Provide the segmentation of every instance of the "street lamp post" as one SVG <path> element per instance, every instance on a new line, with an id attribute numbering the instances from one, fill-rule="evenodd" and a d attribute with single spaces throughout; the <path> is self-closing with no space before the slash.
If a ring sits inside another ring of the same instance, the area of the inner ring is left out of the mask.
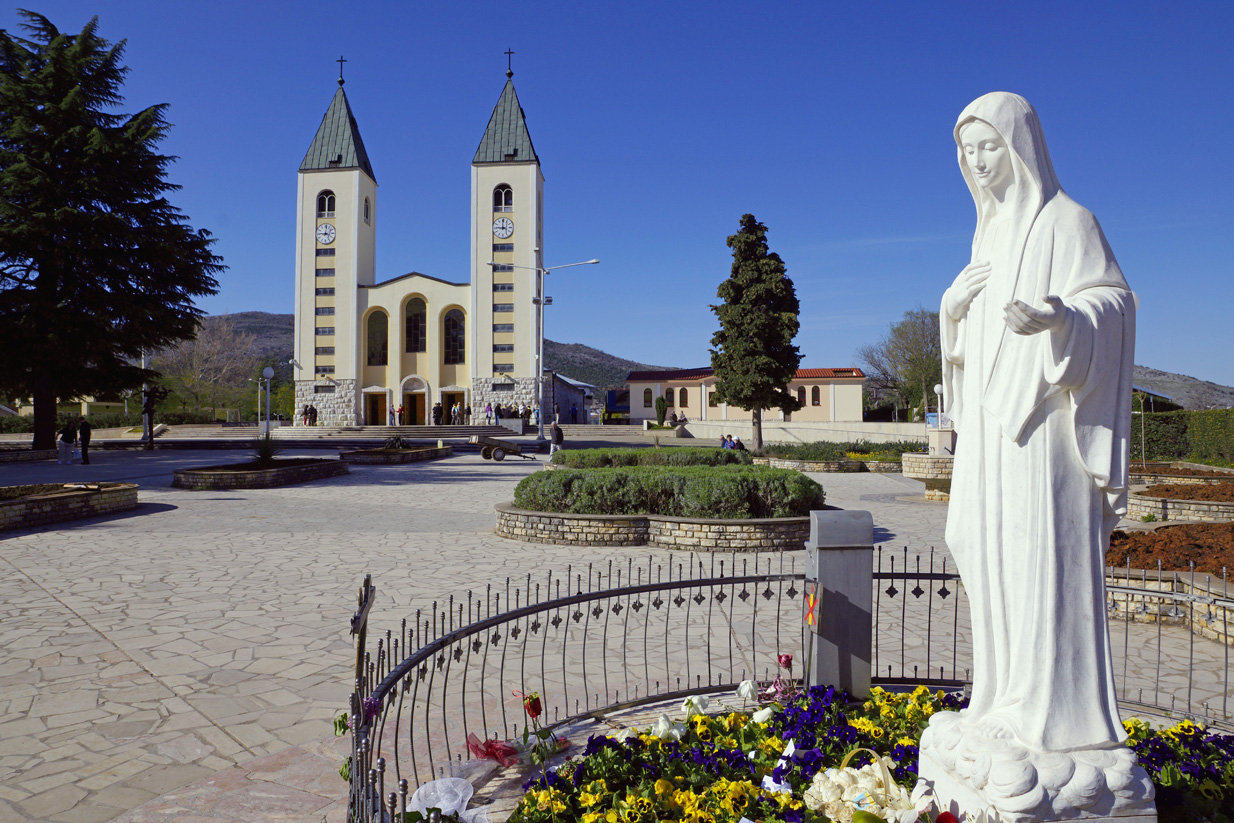
<path id="1" fill-rule="evenodd" d="M 544 306 L 552 302 L 550 298 L 544 296 L 544 277 L 552 271 L 563 268 L 600 263 L 597 259 L 550 267 L 542 266 L 541 251 L 537 246 L 535 250 L 538 265 L 533 267 L 507 264 L 514 268 L 537 271 L 537 293 L 533 300 L 533 304 L 538 306 L 538 315 L 539 333 L 537 363 L 537 388 L 538 402 L 540 410 L 537 441 L 544 441 L 544 421 L 546 414 L 544 399 L 543 382 L 544 362 L 543 357 L 544 335 Z M 499 265 L 494 261 L 488 261 L 490 266 Z"/>

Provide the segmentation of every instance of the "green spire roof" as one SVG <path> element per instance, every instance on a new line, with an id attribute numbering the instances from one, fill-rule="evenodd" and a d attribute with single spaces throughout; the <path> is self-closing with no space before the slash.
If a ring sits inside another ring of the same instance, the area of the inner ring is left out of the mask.
<path id="1" fill-rule="evenodd" d="M 351 111 L 340 79 L 339 86 L 308 151 L 300 167 L 300 171 L 357 168 L 363 171 L 375 182 L 375 176 L 361 137 L 356 121 Z"/>
<path id="2" fill-rule="evenodd" d="M 512 79 L 508 79 L 491 117 L 472 163 L 519 162 L 534 162 L 538 160 L 526 126 L 524 114 L 516 94 Z"/>

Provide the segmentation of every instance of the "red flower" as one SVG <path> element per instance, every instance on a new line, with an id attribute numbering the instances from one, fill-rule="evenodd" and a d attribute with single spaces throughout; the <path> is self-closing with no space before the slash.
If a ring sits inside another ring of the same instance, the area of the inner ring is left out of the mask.
<path id="1" fill-rule="evenodd" d="M 950 811 L 943 811 L 936 817 L 935 823 L 958 823 L 957 819 Z"/>
<path id="2" fill-rule="evenodd" d="M 778 654 L 777 659 L 779 666 L 787 670 L 791 671 L 792 667 L 793 658 L 791 654 Z"/>
<path id="3" fill-rule="evenodd" d="M 525 709 L 527 713 L 533 720 L 539 717 L 542 712 L 542 706 L 539 694 L 534 692 L 524 696 L 523 700 Z"/>

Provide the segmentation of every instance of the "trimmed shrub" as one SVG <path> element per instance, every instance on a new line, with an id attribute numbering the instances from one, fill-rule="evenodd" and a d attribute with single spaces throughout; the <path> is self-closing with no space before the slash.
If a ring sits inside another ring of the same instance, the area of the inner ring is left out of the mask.
<path id="1" fill-rule="evenodd" d="M 809 512 L 823 507 L 825 497 L 822 486 L 797 471 L 762 467 L 733 465 L 729 466 L 642 466 L 536 472 L 523 479 L 515 489 L 515 505 L 526 510 L 580 514 L 652 514 L 693 518 L 746 519 L 806 516 Z"/>
<path id="2" fill-rule="evenodd" d="M 899 441 L 883 443 L 872 443 L 865 441 L 834 442 L 828 441 L 818 441 L 813 443 L 793 444 L 771 444 L 764 447 L 763 456 L 792 460 L 811 461 L 832 461 L 849 459 L 898 462 L 904 452 L 919 452 L 925 450 L 925 444 L 918 441 Z"/>
<path id="3" fill-rule="evenodd" d="M 703 466 L 750 465 L 753 461 L 749 452 L 716 448 L 675 447 L 663 449 L 606 448 L 572 450 L 559 450 L 554 454 L 552 463 L 569 468 L 607 468 L 629 466 Z"/>

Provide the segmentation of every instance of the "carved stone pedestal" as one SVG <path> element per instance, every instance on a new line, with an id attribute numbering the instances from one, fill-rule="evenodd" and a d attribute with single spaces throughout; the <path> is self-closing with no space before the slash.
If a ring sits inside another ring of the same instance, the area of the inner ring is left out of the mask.
<path id="1" fill-rule="evenodd" d="M 1157 823 L 1153 786 L 1146 772 L 1136 762 L 1134 751 L 1124 746 L 1061 753 L 1032 751 L 1013 739 L 992 739 L 962 719 L 958 712 L 937 713 L 920 739 L 919 777 L 930 785 L 942 809 L 949 810 L 963 821 L 963 815 L 985 811 L 1004 823 L 1046 823 L 1052 821 L 1117 821 L 1121 823 Z"/>

